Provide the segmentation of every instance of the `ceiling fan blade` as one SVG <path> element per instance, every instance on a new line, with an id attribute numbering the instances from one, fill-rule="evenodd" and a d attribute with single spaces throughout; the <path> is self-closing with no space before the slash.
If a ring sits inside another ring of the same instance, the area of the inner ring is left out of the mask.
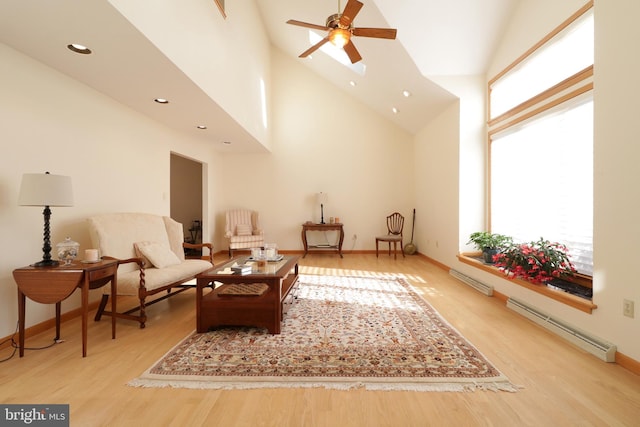
<path id="1" fill-rule="evenodd" d="M 349 0 L 343 12 L 339 22 L 342 27 L 348 28 L 351 24 L 355 17 L 363 6 L 362 2 L 355 0 Z"/>
<path id="2" fill-rule="evenodd" d="M 329 37 L 327 36 L 319 42 L 312 46 L 304 52 L 298 56 L 301 58 L 305 58 L 323 45 L 329 41 Z"/>
<path id="3" fill-rule="evenodd" d="M 303 27 L 315 29 L 323 31 L 327 31 L 331 29 L 329 27 L 308 23 L 304 22 L 295 20 L 289 20 L 285 23 L 289 24 Z"/>
<path id="4" fill-rule="evenodd" d="M 356 36 L 377 38 L 392 39 L 396 39 L 397 29 L 377 28 L 354 28 L 351 33 Z"/>
<path id="5" fill-rule="evenodd" d="M 355 63 L 361 60 L 362 58 L 352 41 L 350 40 L 343 48 L 344 50 L 347 54 L 352 63 Z"/>

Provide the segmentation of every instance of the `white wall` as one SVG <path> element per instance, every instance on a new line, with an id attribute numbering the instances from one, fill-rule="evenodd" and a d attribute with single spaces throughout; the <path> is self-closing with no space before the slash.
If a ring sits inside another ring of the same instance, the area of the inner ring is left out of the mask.
<path id="1" fill-rule="evenodd" d="M 638 164 L 640 160 L 640 125 L 637 102 L 640 97 L 640 54 L 636 46 L 640 36 L 640 3 L 635 0 L 595 1 L 596 56 L 595 61 L 595 117 L 594 246 L 594 300 L 598 305 L 597 314 L 588 325 L 620 346 L 618 350 L 640 362 L 640 287 L 638 283 L 636 251 L 640 236 L 640 194 Z M 625 298 L 635 301 L 635 319 L 622 317 L 622 305 Z"/>
<path id="2" fill-rule="evenodd" d="M 484 204 L 487 194 L 487 162 L 486 103 L 486 80 L 484 76 L 436 76 L 434 81 L 459 98 L 458 111 L 457 129 L 452 128 L 457 136 L 457 151 L 458 161 L 455 170 L 458 174 L 458 230 L 457 234 L 458 238 L 457 247 L 467 251 L 466 243 L 470 234 L 475 231 L 486 229 L 488 221 L 488 211 Z M 441 151 L 435 151 L 432 155 L 439 159 Z M 448 260 L 448 266 L 454 260 Z"/>
<path id="3" fill-rule="evenodd" d="M 376 234 L 386 234 L 385 216 L 397 210 L 408 220 L 404 230 L 410 230 L 414 182 L 414 171 L 412 137 L 371 110 L 309 71 L 296 60 L 285 57 L 280 51 L 274 50 L 272 57 L 273 107 L 272 154 L 226 155 L 220 169 L 223 181 L 235 183 L 221 188 L 222 205 L 217 219 L 219 227 L 224 227 L 223 208 L 246 207 L 260 210 L 262 223 L 267 241 L 274 241 L 282 249 L 302 249 L 301 224 L 307 220 L 320 221 L 320 206 L 316 203 L 315 194 L 321 191 L 329 195 L 324 211 L 325 223 L 330 216 L 341 218 L 346 235 L 343 250 L 374 249 Z M 225 241 L 219 242 L 224 248 L 228 247 Z M 354 245 L 353 234 L 359 236 Z"/>
<path id="4" fill-rule="evenodd" d="M 4 44 L 0 44 L 0 122 L 2 132 L 0 143 L 0 233 L 2 244 L 0 251 L 0 336 L 8 336 L 15 330 L 17 318 L 17 290 L 12 275 L 14 269 L 42 259 L 43 217 L 41 208 L 17 206 L 17 201 L 22 173 L 50 173 L 72 176 L 75 206 L 52 208 L 51 239 L 53 247 L 68 235 L 81 244 L 81 249 L 91 247 L 85 220 L 93 214 L 114 211 L 138 211 L 169 215 L 170 153 L 175 152 L 207 162 L 215 158 L 213 151 L 201 142 L 193 140 L 147 118 L 103 95 L 21 54 Z M 44 305 L 27 301 L 27 327 L 54 317 L 54 305 Z M 64 312 L 79 306 L 80 293 L 76 293 L 62 304 Z M 213 221 L 205 221 L 205 234 L 211 234 Z M 215 201 L 209 198 L 207 208 L 211 212 L 215 211 Z M 97 299 L 101 291 L 92 291 L 92 299 Z"/>
<path id="5" fill-rule="evenodd" d="M 459 211 L 459 171 L 458 166 L 460 131 L 460 102 L 455 102 L 416 135 L 414 144 L 416 228 L 414 240 L 419 252 L 447 265 L 452 265 L 458 252 L 458 234 L 459 224 L 457 212 Z"/>

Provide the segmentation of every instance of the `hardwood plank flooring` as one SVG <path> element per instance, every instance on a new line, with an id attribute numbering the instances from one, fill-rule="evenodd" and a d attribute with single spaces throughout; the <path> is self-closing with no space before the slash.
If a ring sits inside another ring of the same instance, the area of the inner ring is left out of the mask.
<path id="1" fill-rule="evenodd" d="M 80 318 L 74 318 L 62 324 L 62 338 L 67 341 L 43 350 L 27 350 L 24 358 L 14 357 L 0 365 L 0 403 L 70 403 L 70 418 L 72 426 L 309 426 L 608 426 L 640 426 L 640 377 L 617 365 L 605 363 L 509 310 L 497 298 L 488 298 L 454 279 L 447 272 L 418 256 L 394 259 L 385 254 L 377 258 L 371 254 L 345 254 L 344 260 L 333 254 L 310 254 L 301 261 L 301 272 L 306 273 L 343 274 L 403 273 L 435 308 L 515 384 L 523 387 L 518 393 L 476 391 L 461 393 L 307 389 L 197 390 L 162 388 L 132 388 L 124 384 L 140 374 L 195 328 L 194 291 L 188 291 L 149 307 L 147 327 L 140 330 L 135 322 L 117 320 L 117 339 L 110 340 L 110 318 L 97 322 L 90 321 L 88 335 L 88 357 L 81 358 Z M 56 331 L 52 329 L 27 339 L 26 347 L 42 347 L 51 344 Z M 13 349 L 4 347 L 0 351 L 0 360 L 8 357 Z M 132 300 L 120 299 L 119 308 L 131 306 Z M 227 258 L 221 253 L 216 262 Z"/>

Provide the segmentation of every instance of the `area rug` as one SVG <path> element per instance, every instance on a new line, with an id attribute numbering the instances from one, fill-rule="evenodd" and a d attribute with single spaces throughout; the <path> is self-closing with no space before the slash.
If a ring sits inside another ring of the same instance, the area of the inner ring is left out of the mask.
<path id="1" fill-rule="evenodd" d="M 294 387 L 321 387 L 339 389 L 364 388 L 374 390 L 460 391 L 486 390 L 515 392 L 517 388 L 456 330 L 400 276 L 359 277 L 300 275 L 298 298 L 284 318 L 281 334 L 271 335 L 264 329 L 245 327 L 222 328 L 205 333 L 193 333 L 177 345 L 138 378 L 127 385 L 142 387 L 168 387 L 211 389 Z"/>

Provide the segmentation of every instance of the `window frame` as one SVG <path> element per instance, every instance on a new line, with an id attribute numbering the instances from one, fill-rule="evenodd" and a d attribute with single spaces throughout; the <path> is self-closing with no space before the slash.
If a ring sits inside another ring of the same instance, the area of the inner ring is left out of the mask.
<path id="1" fill-rule="evenodd" d="M 499 116 L 491 119 L 491 95 L 492 87 L 495 83 L 530 57 L 547 43 L 593 8 L 594 3 L 593 0 L 589 0 L 586 4 L 539 41 L 514 61 L 501 71 L 488 82 L 488 107 L 487 111 L 488 117 L 487 122 L 489 127 L 509 119 L 511 117 L 527 109 L 532 101 L 542 102 L 568 86 L 567 84 L 573 85 L 580 81 L 593 76 L 593 66 L 588 67 L 532 98 L 520 104 L 513 107 Z"/>
<path id="2" fill-rule="evenodd" d="M 494 77 L 488 81 L 487 122 L 487 175 L 488 179 L 487 186 L 487 216 L 488 226 L 491 227 L 491 147 L 492 139 L 495 135 L 573 99 L 593 90 L 594 69 L 593 64 L 564 79 L 564 80 L 492 118 L 491 113 L 491 100 L 492 86 L 498 81 L 546 45 L 552 39 L 586 14 L 593 11 L 594 1 L 590 0 L 582 7 L 519 57 Z M 584 274 L 578 274 L 573 281 L 587 287 L 592 287 L 592 277 Z"/>

